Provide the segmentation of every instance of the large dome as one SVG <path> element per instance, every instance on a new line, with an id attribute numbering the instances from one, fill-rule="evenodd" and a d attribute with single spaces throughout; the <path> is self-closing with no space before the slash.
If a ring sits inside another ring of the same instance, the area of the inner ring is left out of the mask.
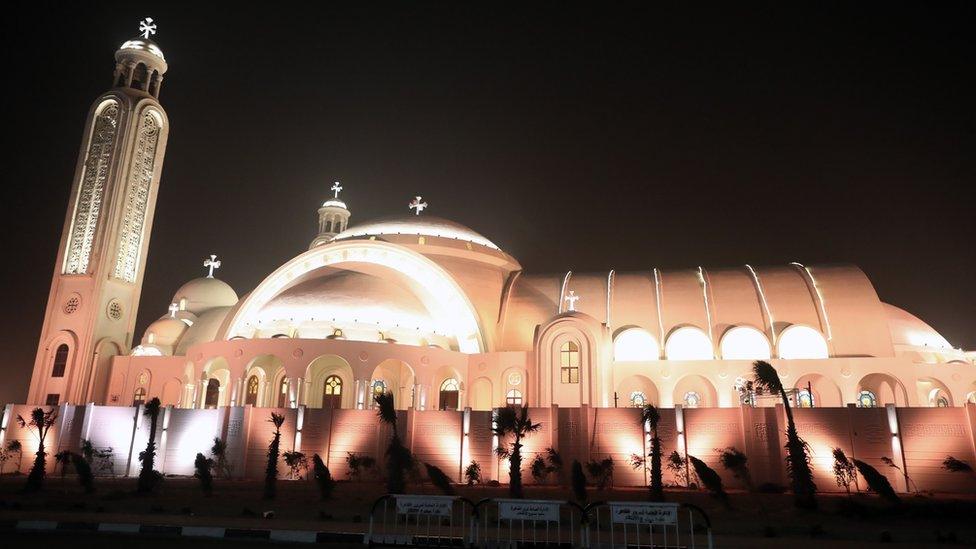
<path id="1" fill-rule="evenodd" d="M 199 315 L 211 309 L 218 307 L 229 307 L 236 304 L 239 298 L 235 291 L 226 283 L 216 278 L 202 277 L 188 282 L 178 289 L 173 298 L 173 302 L 179 305 L 180 309 L 188 311 L 195 315 Z"/>
<path id="2" fill-rule="evenodd" d="M 453 221 L 437 217 L 425 215 L 405 215 L 379 219 L 352 227 L 338 234 L 334 240 L 340 240 L 373 236 L 396 235 L 413 235 L 438 237 L 481 245 L 496 250 L 500 250 L 498 246 L 474 230 Z"/>

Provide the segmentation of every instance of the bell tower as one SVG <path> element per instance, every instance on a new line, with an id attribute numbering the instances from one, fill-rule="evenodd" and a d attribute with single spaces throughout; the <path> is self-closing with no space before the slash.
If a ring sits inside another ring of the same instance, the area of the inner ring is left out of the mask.
<path id="1" fill-rule="evenodd" d="M 333 198 L 331 198 L 324 202 L 318 210 L 319 218 L 319 230 L 318 234 L 309 246 L 309 249 L 331 242 L 336 235 L 347 228 L 351 213 L 348 209 L 344 201 L 339 199 L 339 194 L 343 188 L 337 180 L 331 188 L 334 194 Z"/>
<path id="2" fill-rule="evenodd" d="M 104 403 L 111 358 L 130 351 L 168 131 L 168 119 L 158 99 L 167 64 L 159 47 L 148 38 L 157 28 L 149 17 L 139 26 L 143 36 L 125 42 L 115 54 L 114 87 L 97 98 L 88 113 L 71 191 L 28 396 L 29 404 Z"/>

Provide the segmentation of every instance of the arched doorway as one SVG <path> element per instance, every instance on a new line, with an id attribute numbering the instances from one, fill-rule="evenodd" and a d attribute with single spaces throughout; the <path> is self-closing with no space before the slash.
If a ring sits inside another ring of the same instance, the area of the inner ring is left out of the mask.
<path id="1" fill-rule="evenodd" d="M 615 394 L 615 401 L 616 407 L 642 407 L 647 404 L 659 405 L 659 398 L 658 391 L 654 383 L 648 377 L 641 375 L 632 375 L 623 379 L 617 386 Z"/>
<path id="2" fill-rule="evenodd" d="M 258 406 L 258 398 L 260 386 L 260 381 L 257 374 L 252 374 L 247 379 L 245 390 L 244 406 Z"/>
<path id="3" fill-rule="evenodd" d="M 374 407 L 373 395 L 379 392 L 393 393 L 395 409 L 403 410 L 413 407 L 419 407 L 415 401 L 421 400 L 414 393 L 414 371 L 406 362 L 394 359 L 387 359 L 380 363 L 373 371 L 370 384 L 372 391 L 369 397 L 368 407 Z M 426 403 L 420 402 L 423 407 Z"/>
<path id="4" fill-rule="evenodd" d="M 457 410 L 459 405 L 460 383 L 456 378 L 448 378 L 443 381 L 439 390 L 439 410 Z"/>
<path id="5" fill-rule="evenodd" d="M 469 405 L 473 410 L 486 411 L 492 409 L 492 383 L 488 378 L 480 377 L 471 384 L 469 391 Z"/>
<path id="6" fill-rule="evenodd" d="M 717 393 L 714 387 L 710 381 L 704 377 L 699 375 L 689 375 L 679 380 L 675 387 L 673 395 L 674 403 L 687 408 L 717 407 Z"/>
<path id="7" fill-rule="evenodd" d="M 283 408 L 288 407 L 290 403 L 289 394 L 288 380 L 287 376 L 282 376 L 279 381 L 276 393 L 276 406 L 279 408 Z"/>
<path id="8" fill-rule="evenodd" d="M 873 398 L 876 406 L 884 406 L 888 404 L 893 404 L 900 407 L 909 405 L 909 401 L 907 392 L 901 382 L 889 374 L 873 373 L 865 376 L 861 379 L 858 385 L 858 405 L 865 404 L 869 401 L 868 394 Z"/>
<path id="9" fill-rule="evenodd" d="M 331 409 L 337 409 L 342 407 L 343 385 L 342 379 L 338 376 L 333 374 L 325 378 L 322 396 L 322 408 Z"/>
<path id="10" fill-rule="evenodd" d="M 210 378 L 207 383 L 205 396 L 204 409 L 214 409 L 218 407 L 220 394 L 220 382 L 215 378 Z"/>
<path id="11" fill-rule="evenodd" d="M 843 407 L 844 405 L 839 387 L 830 379 L 820 374 L 807 374 L 800 377 L 794 386 L 797 391 L 798 402 L 796 404 L 801 407 Z"/>

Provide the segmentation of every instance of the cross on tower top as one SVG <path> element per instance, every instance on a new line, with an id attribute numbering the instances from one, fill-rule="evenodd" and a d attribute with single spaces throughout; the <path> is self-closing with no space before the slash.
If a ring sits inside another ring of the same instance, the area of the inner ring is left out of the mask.
<path id="1" fill-rule="evenodd" d="M 337 199 L 339 194 L 343 189 L 339 181 L 335 181 L 331 189 L 334 193 L 334 198 L 336 198 Z"/>
<path id="2" fill-rule="evenodd" d="M 422 196 L 416 196 L 408 205 L 409 209 L 416 210 L 416 215 L 420 215 L 421 212 L 429 206 L 426 202 L 422 202 Z"/>
<path id="3" fill-rule="evenodd" d="M 220 268 L 222 262 L 216 259 L 216 254 L 211 254 L 209 259 L 206 259 L 203 264 L 204 268 L 209 268 L 207 278 L 213 278 L 214 270 Z"/>
<path id="4" fill-rule="evenodd" d="M 176 303 L 171 303 L 168 308 L 169 314 L 170 312 L 170 317 L 175 318 L 176 314 L 179 310 L 179 305 Z"/>
<path id="5" fill-rule="evenodd" d="M 157 33 L 157 26 L 153 22 L 153 18 L 149 17 L 140 22 L 139 27 L 140 35 L 147 39 L 152 35 Z"/>
<path id="6" fill-rule="evenodd" d="M 574 290 L 570 290 L 568 295 L 563 298 L 568 304 L 568 311 L 573 313 L 576 309 L 576 303 L 581 297 L 576 295 Z"/>

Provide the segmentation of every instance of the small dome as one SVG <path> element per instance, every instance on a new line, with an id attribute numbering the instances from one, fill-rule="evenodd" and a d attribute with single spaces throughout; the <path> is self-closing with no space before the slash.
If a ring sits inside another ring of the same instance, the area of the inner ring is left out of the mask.
<path id="1" fill-rule="evenodd" d="M 406 215 L 380 219 L 352 227 L 338 234 L 333 240 L 337 241 L 352 238 L 385 235 L 418 235 L 445 238 L 473 243 L 496 250 L 501 250 L 495 244 L 480 234 L 469 228 L 453 221 L 437 217 L 425 215 Z"/>
<path id="2" fill-rule="evenodd" d="M 211 309 L 218 307 L 229 307 L 235 305 L 239 298 L 235 291 L 226 283 L 216 278 L 202 277 L 190 281 L 185 284 L 174 294 L 173 303 L 179 304 L 180 309 L 188 311 L 198 316 Z"/>
<path id="3" fill-rule="evenodd" d="M 322 204 L 322 208 L 329 207 L 333 207 L 345 209 L 348 209 L 346 205 L 343 201 L 334 198 L 326 201 Z"/>
<path id="4" fill-rule="evenodd" d="M 946 339 L 934 329 L 919 318 L 904 310 L 889 304 L 883 303 L 886 312 L 893 343 L 897 345 L 904 345 L 918 347 L 926 347 L 936 350 L 942 349 L 951 351 L 952 347 Z"/>
<path id="5" fill-rule="evenodd" d="M 179 340 L 188 327 L 182 320 L 170 317 L 166 317 L 155 321 L 149 325 L 141 341 L 142 345 L 151 345 L 163 349 L 171 349 Z"/>
<path id="6" fill-rule="evenodd" d="M 121 54 L 126 54 L 136 52 L 142 52 L 150 54 L 156 57 L 165 63 L 165 59 L 162 51 L 157 44 L 150 40 L 142 38 L 137 38 L 126 41 L 121 45 L 117 54 L 117 58 Z"/>

